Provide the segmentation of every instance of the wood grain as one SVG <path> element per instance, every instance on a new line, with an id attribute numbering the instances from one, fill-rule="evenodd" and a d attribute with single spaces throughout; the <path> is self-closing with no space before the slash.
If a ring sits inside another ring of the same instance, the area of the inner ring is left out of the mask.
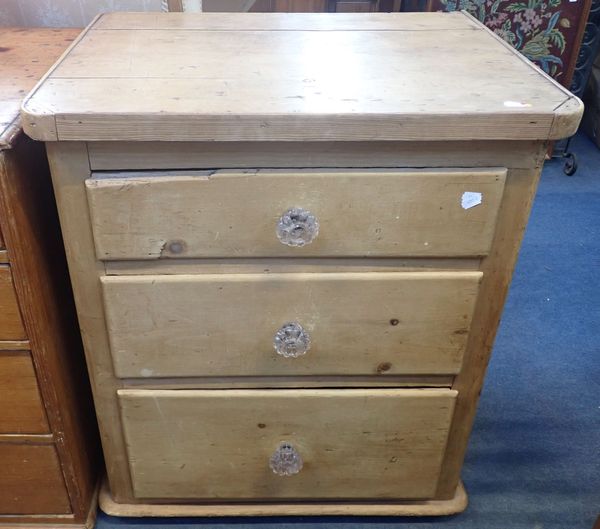
<path id="1" fill-rule="evenodd" d="M 283 12 L 300 13 L 313 12 L 317 13 L 326 11 L 326 0 L 256 0 L 250 9 L 250 12 Z"/>
<path id="2" fill-rule="evenodd" d="M 252 499 L 359 499 L 429 498 L 434 494 L 456 393 L 450 390 L 368 389 L 344 390 L 120 390 L 119 396 L 135 494 L 139 498 Z M 304 461 L 304 468 L 294 476 L 283 478 L 269 470 L 269 457 L 283 440 L 292 443 L 299 451 Z"/>
<path id="3" fill-rule="evenodd" d="M 1 65 L 0 86 L 0 150 L 10 148 L 21 130 L 19 115 L 19 111 L 21 103 L 28 91 L 32 89 L 37 81 L 73 40 L 80 31 L 76 29 L 24 28 L 0 28 L 0 61 Z"/>
<path id="4" fill-rule="evenodd" d="M 344 259 L 334 258 L 304 258 L 300 259 L 276 258 L 263 259 L 247 258 L 230 258 L 216 259 L 180 259 L 105 261 L 106 275 L 163 275 L 186 274 L 219 274 L 242 273 L 264 274 L 275 273 L 283 274 L 296 273 L 387 272 L 404 272 L 427 271 L 432 272 L 465 270 L 472 271 L 479 269 L 480 258 L 348 258 Z"/>
<path id="5" fill-rule="evenodd" d="M 460 13 L 439 14 L 423 16 L 422 14 L 404 13 L 400 16 L 392 16 L 382 13 L 371 14 L 367 17 L 348 14 L 339 14 L 333 17 L 315 13 L 262 13 L 258 15 L 250 15 L 238 13 L 175 13 L 167 15 L 149 12 L 143 13 L 131 13 L 123 12 L 103 14 L 89 29 L 90 31 L 101 30 L 151 30 L 164 29 L 177 30 L 234 31 L 246 30 L 253 31 L 371 31 L 375 30 L 396 31 L 434 31 L 470 28 L 475 29 L 478 25 L 467 19 Z"/>
<path id="6" fill-rule="evenodd" d="M 100 462 L 97 432 L 88 380 L 86 376 L 80 335 L 71 291 L 44 146 L 22 135 L 9 150 L 5 150 L 0 164 L 0 220 L 9 253 L 15 287 L 50 427 L 55 439 L 73 514 L 72 523 L 83 523 L 87 520 L 94 496 Z"/>
<path id="7" fill-rule="evenodd" d="M 479 256 L 487 253 L 494 232 L 496 215 L 502 196 L 505 170 L 465 170 L 430 171 L 342 170 L 320 171 L 214 171 L 210 173 L 97 173 L 86 181 L 97 257 L 104 260 L 209 257 L 236 257 L 423 256 Z M 310 245 L 289 248 L 278 241 L 275 230 L 279 217 L 291 207 L 300 207 L 314 213 L 320 225 L 319 235 Z M 481 192 L 484 203 L 469 209 L 461 207 L 461 199 L 464 192 Z"/>
<path id="8" fill-rule="evenodd" d="M 0 442 L 0 492 L 0 514 L 14 515 L 19 514 L 67 514 L 71 512 L 69 500 L 55 448 L 50 445 L 18 445 Z"/>
<path id="9" fill-rule="evenodd" d="M 451 375 L 392 375 L 383 376 L 364 375 L 302 376 L 252 376 L 230 377 L 226 376 L 212 377 L 136 378 L 123 379 L 123 385 L 128 388 L 139 387 L 146 389 L 244 389 L 255 388 L 262 389 L 271 388 L 315 388 L 322 387 L 333 388 L 340 387 L 353 388 L 360 387 L 365 388 L 388 387 L 400 388 L 405 387 L 409 388 L 438 387 L 451 388 L 455 377 Z"/>
<path id="10" fill-rule="evenodd" d="M 345 142 L 288 142 L 282 143 L 260 142 L 218 143 L 210 142 L 92 142 L 88 143 L 91 170 L 147 170 L 170 169 L 251 168 L 342 167 L 380 167 L 404 168 L 433 167 L 496 167 L 533 168 L 543 164 L 543 158 L 531 155 L 538 150 L 538 143 L 530 141 L 505 141 L 441 142 L 431 141 L 426 143 L 385 141 L 379 142 L 354 142 L 351 149 Z"/>
<path id="11" fill-rule="evenodd" d="M 31 347 L 28 340 L 22 340 L 8 341 L 4 340 L 0 342 L 0 351 L 29 351 Z"/>
<path id="12" fill-rule="evenodd" d="M 49 429 L 35 374 L 31 357 L 28 352 L 0 352 L 0 433 L 19 434 L 23 433 L 38 434 L 47 433 Z"/>
<path id="13" fill-rule="evenodd" d="M 454 421 L 453 421 L 438 491 L 438 498 L 443 499 L 451 498 L 458 483 L 463 462 L 477 407 L 479 396 L 482 390 L 485 374 L 517 257 L 522 237 L 526 226 L 541 170 L 517 170 L 509 171 L 499 218 L 498 228 L 494 238 L 493 249 L 490 255 L 482 261 L 481 270 L 484 274 L 462 370 L 455 380 L 453 386 L 459 393 Z"/>
<path id="14" fill-rule="evenodd" d="M 325 375 L 454 374 L 459 372 L 481 274 L 477 272 L 438 272 L 380 273 L 300 274 L 249 274 L 103 277 L 102 281 L 104 302 L 115 373 L 120 377 Z M 285 358 L 277 354 L 273 346 L 274 334 L 287 322 L 298 322 L 310 336 L 311 348 L 306 354 L 297 358 Z"/>
<path id="15" fill-rule="evenodd" d="M 340 13 L 350 13 L 355 12 L 364 13 L 376 11 L 377 6 L 377 2 L 372 0 L 361 0 L 363 1 L 355 0 L 337 0 L 333 2 L 335 5 L 335 12 Z"/>
<path id="16" fill-rule="evenodd" d="M 99 286 L 99 281 L 106 269 L 94 259 L 92 236 L 88 224 L 89 216 L 84 189 L 84 181 L 90 174 L 86 146 L 79 143 L 49 144 L 63 224 L 67 238 L 67 249 L 71 263 L 71 271 L 76 288 L 90 368 L 93 377 L 107 456 L 109 460 L 109 474 L 115 501 L 125 504 L 121 511 L 112 505 L 116 512 L 129 513 L 151 512 L 168 515 L 187 512 L 234 513 L 239 505 L 219 510 L 218 506 L 205 506 L 196 512 L 191 505 L 187 510 L 180 505 L 153 507 L 146 505 L 134 508 L 131 504 L 136 501 L 133 497 L 127 469 L 127 455 L 122 443 L 120 418 L 115 406 L 115 392 L 124 385 L 114 378 L 112 363 L 106 337 L 106 330 Z M 458 480 L 460 465 L 447 460 L 443 472 L 442 489 L 452 480 Z M 538 166 L 544 151 L 544 144 L 531 144 L 531 165 Z M 350 506 L 340 507 L 345 512 L 375 512 L 381 506 L 376 504 L 364 509 L 355 503 Z M 161 387 L 179 387 L 175 379 L 158 379 L 152 383 L 157 390 Z M 467 437 L 460 435 L 450 442 L 454 450 L 465 450 Z M 500 151 L 489 156 L 493 159 L 511 155 L 502 148 L 507 148 L 507 144 L 495 144 Z M 197 383 L 205 384 L 207 379 L 181 379 L 182 383 L 192 387 Z M 135 275 L 136 262 L 122 263 L 126 273 Z M 278 509 L 268 505 L 253 512 L 278 513 Z M 324 512 L 339 512 L 338 507 L 318 506 Z M 511 171 L 516 180 L 529 173 L 526 171 Z M 474 404 L 463 408 L 462 414 L 474 412 Z M 419 510 L 417 503 L 412 503 L 407 508 L 411 513 Z M 480 161 L 483 165 L 489 152 L 482 152 Z M 299 512 L 308 512 L 310 507 L 299 507 Z M 502 237 L 511 239 L 512 234 L 504 232 Z M 473 391 L 467 388 L 471 399 L 475 399 Z M 511 163 L 521 166 L 518 160 L 513 158 Z M 169 273 L 180 273 L 175 266 Z M 309 157 L 305 164 L 309 166 L 312 161 Z M 190 266 L 202 267 L 198 262 Z M 460 432 L 462 427 L 455 427 L 455 431 Z M 457 157 L 452 163 L 461 163 Z M 303 382 L 294 379 L 294 385 Z M 469 359 L 475 353 L 471 349 Z M 427 157 L 422 149 L 423 160 Z M 493 296 L 489 303 L 495 303 Z"/>
<path id="17" fill-rule="evenodd" d="M 377 14 L 270 14 L 258 16 L 251 13 L 185 15 L 174 13 L 158 17 L 154 14 L 101 17 L 39 87 L 28 97 L 23 106 L 24 128 L 32 137 L 43 140 L 202 141 L 329 141 L 522 139 L 543 140 L 567 136 L 575 132 L 584 107 L 578 99 L 540 74 L 539 70 L 517 58 L 518 53 L 503 46 L 484 28 L 462 14 Z M 460 84 L 447 84 L 449 78 L 462 79 Z M 453 49 L 447 57 L 439 49 Z M 281 75 L 281 64 L 286 64 L 286 75 Z M 402 67 L 390 68 L 391 59 Z M 468 86 L 470 97 L 465 97 L 464 86 Z M 554 120 L 560 106 L 561 120 Z"/>
<path id="18" fill-rule="evenodd" d="M 48 527 L 81 527 L 92 522 L 95 511 L 96 468 L 99 464 L 94 419 L 82 363 L 79 333 L 75 317 L 44 147 L 21 134 L 19 107 L 25 95 L 80 32 L 76 29 L 53 29 L 1 28 L 0 33 L 0 223 L 7 249 L 2 256 L 2 262 L 9 262 L 22 320 L 18 338 L 6 339 L 0 334 L 0 369 L 2 373 L 0 414 L 8 433 L 0 434 L 0 525 L 5 528 L 41 525 Z M 15 296 L 11 286 L 11 297 L 1 291 L 0 299 L 5 302 Z M 38 436 L 34 432 L 50 432 Z"/>
<path id="19" fill-rule="evenodd" d="M 100 492 L 99 504 L 103 512 L 113 516 L 136 517 L 168 517 L 191 516 L 213 517 L 230 516 L 304 516 L 309 515 L 344 516 L 444 516 L 456 514 L 465 510 L 468 502 L 466 492 L 461 482 L 452 500 L 430 500 L 403 502 L 312 502 L 304 503 L 296 501 L 292 503 L 280 502 L 241 503 L 183 504 L 116 503 L 112 497 L 106 481 Z"/>
<path id="20" fill-rule="evenodd" d="M 89 213 L 85 192 L 84 180 L 91 175 L 86 147 L 84 143 L 46 143 L 57 201 L 60 205 L 59 214 L 69 266 L 69 272 L 73 286 L 90 380 L 94 391 L 95 406 L 109 480 L 117 501 L 129 498 L 130 480 L 115 391 L 121 386 L 114 376 L 105 325 L 99 279 L 104 272 L 103 266 L 95 260 Z"/>
<path id="21" fill-rule="evenodd" d="M 0 340 L 25 340 L 27 338 L 16 296 L 11 270 L 8 265 L 0 265 Z M 0 160 L 0 173 L 2 169 L 2 160 Z"/>

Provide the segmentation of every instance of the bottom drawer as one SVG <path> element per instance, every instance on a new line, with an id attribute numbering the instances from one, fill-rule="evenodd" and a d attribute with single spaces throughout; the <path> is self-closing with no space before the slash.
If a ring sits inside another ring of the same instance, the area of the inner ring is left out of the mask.
<path id="1" fill-rule="evenodd" d="M 225 500 L 296 499 L 409 499 L 432 498 L 435 494 L 457 392 L 446 389 L 426 389 L 204 390 L 141 390 L 119 390 L 119 398 L 135 497 L 150 499 L 221 499 Z"/>
<path id="2" fill-rule="evenodd" d="M 10 442 L 0 442 L 0 514 L 5 515 L 67 514 L 71 513 L 70 503 L 57 454 L 54 445 L 14 444 Z"/>

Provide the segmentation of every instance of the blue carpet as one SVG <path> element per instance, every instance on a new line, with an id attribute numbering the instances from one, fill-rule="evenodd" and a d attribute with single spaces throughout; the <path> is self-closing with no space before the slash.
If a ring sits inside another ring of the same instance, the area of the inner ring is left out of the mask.
<path id="1" fill-rule="evenodd" d="M 579 158 L 579 169 L 574 177 L 565 177 L 561 161 L 549 161 L 545 166 L 493 353 L 463 473 L 470 500 L 468 510 L 458 516 L 442 518 L 339 517 L 176 519 L 171 520 L 110 517 L 100 513 L 96 529 L 125 529 L 148 526 L 187 529 L 193 527 L 212 528 L 261 529 L 319 527 L 323 529 L 390 529 L 396 527 L 419 529 L 591 529 L 600 511 L 600 153 L 586 137 L 578 135 L 572 145 Z"/>

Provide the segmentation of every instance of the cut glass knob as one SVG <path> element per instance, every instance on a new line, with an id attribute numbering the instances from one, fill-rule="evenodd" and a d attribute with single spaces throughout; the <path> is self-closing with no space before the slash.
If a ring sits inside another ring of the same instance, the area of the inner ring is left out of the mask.
<path id="1" fill-rule="evenodd" d="M 281 243 L 293 247 L 300 247 L 310 243 L 317 237 L 319 230 L 319 223 L 316 217 L 310 212 L 301 208 L 291 208 L 282 215 L 277 223 L 276 232 L 277 236 Z"/>
<path id="2" fill-rule="evenodd" d="M 295 358 L 304 354 L 310 349 L 311 343 L 310 336 L 300 324 L 296 322 L 291 322 L 283 325 L 276 333 L 274 337 L 273 344 L 275 349 L 278 354 L 287 358 Z"/>
<path id="3" fill-rule="evenodd" d="M 303 461 L 298 451 L 288 442 L 282 442 L 270 458 L 269 465 L 272 471 L 279 476 L 290 476 L 299 473 L 303 466 Z"/>

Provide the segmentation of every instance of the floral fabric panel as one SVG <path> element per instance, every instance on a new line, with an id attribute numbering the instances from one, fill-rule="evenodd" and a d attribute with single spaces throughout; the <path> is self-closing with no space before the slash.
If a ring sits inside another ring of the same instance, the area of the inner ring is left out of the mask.
<path id="1" fill-rule="evenodd" d="M 571 80 L 563 79 L 576 59 L 576 51 L 579 46 L 577 39 L 579 25 L 586 23 L 582 19 L 586 9 L 586 0 L 571 1 L 567 0 L 535 0 L 521 1 L 483 0 L 432 0 L 431 11 L 447 11 L 466 10 L 502 38 L 539 66 L 544 71 L 565 84 Z"/>

